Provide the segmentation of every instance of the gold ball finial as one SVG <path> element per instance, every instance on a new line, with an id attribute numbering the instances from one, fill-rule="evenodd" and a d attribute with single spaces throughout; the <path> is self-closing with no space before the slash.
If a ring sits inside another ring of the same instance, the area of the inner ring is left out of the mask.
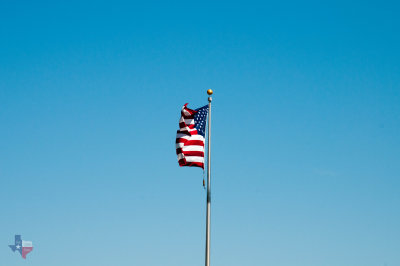
<path id="1" fill-rule="evenodd" d="M 213 94 L 213 90 L 212 89 L 208 89 L 207 92 L 208 95 L 212 95 Z"/>

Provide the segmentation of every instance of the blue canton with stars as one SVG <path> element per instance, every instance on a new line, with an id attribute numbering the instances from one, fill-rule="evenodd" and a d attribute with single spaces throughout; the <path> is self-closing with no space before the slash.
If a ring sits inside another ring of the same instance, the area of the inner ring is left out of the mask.
<path id="1" fill-rule="evenodd" d="M 12 250 L 13 252 L 18 251 L 22 256 L 22 242 L 21 235 L 15 235 L 15 244 L 13 245 L 9 245 L 9 246 Z"/>
<path id="2" fill-rule="evenodd" d="M 195 127 L 197 130 L 198 134 L 203 136 L 204 138 L 205 136 L 206 120 L 208 112 L 208 105 L 206 105 L 202 107 L 195 110 L 196 111 L 197 111 L 194 116 Z"/>

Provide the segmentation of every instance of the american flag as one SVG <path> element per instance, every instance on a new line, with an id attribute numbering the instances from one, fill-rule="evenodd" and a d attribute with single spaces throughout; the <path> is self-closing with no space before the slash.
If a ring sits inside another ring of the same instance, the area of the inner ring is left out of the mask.
<path id="1" fill-rule="evenodd" d="M 204 156 L 205 136 L 206 120 L 208 112 L 208 105 L 202 107 L 194 110 L 188 108 L 186 103 L 182 108 L 181 113 L 181 117 L 179 121 L 179 125 L 180 129 L 177 131 L 176 142 L 176 151 L 178 158 L 178 162 L 180 166 L 191 166 L 200 167 L 204 169 Z"/>

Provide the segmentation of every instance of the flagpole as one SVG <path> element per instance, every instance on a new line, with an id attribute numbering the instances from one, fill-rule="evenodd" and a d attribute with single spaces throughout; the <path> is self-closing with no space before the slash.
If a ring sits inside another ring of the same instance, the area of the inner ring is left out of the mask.
<path id="1" fill-rule="evenodd" d="M 210 225 L 211 211 L 211 172 L 210 174 L 211 166 L 211 106 L 212 98 L 211 96 L 214 92 L 210 89 L 206 91 L 209 96 L 208 99 L 208 131 L 207 138 L 208 136 L 207 153 L 207 202 L 206 225 L 206 239 L 205 262 L 205 266 L 210 266 L 210 229 L 211 223 Z"/>

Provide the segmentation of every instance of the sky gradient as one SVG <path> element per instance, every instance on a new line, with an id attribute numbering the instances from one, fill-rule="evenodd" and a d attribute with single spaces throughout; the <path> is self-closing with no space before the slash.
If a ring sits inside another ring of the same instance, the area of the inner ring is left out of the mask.
<path id="1" fill-rule="evenodd" d="M 202 186 L 203 170 L 196 168 L 179 168 L 177 161 L 174 142 L 182 105 L 188 102 L 191 109 L 207 104 L 206 89 L 213 88 L 212 215 L 211 264 L 215 265 L 244 266 L 390 266 L 400 265 L 400 66 L 399 3 L 394 1 L 375 1 L 227 2 L 194 4 L 175 2 L 170 3 L 106 1 L 2 1 L 0 5 L 0 247 L 0 266 L 102 266 L 125 265 L 164 266 L 204 266 L 206 193 Z M 8 249 L 16 233 L 33 242 L 34 248 L 25 261 Z"/>

